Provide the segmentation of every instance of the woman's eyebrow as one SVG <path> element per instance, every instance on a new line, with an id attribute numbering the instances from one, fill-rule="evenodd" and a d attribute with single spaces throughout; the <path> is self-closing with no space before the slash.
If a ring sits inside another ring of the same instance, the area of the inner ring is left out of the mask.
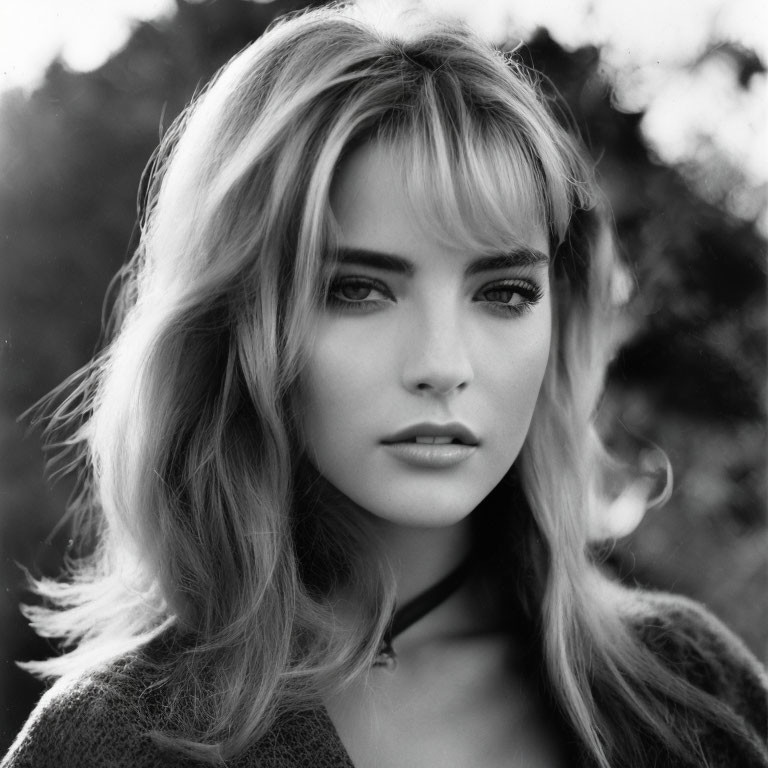
<path id="1" fill-rule="evenodd" d="M 465 269 L 464 276 L 468 278 L 483 272 L 527 266 L 535 266 L 549 263 L 549 256 L 545 253 L 536 249 L 525 247 L 519 247 L 506 252 L 480 257 L 469 263 Z M 339 264 L 353 264 L 412 276 L 416 269 L 414 263 L 399 255 L 362 248 L 339 247 L 336 252 L 335 262 Z"/>

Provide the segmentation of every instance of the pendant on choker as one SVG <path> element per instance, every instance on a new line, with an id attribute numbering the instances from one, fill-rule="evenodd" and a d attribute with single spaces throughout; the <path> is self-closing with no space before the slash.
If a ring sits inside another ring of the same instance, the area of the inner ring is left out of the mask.
<path id="1" fill-rule="evenodd" d="M 381 667 L 389 671 L 394 671 L 397 666 L 397 656 L 390 643 L 386 645 L 383 641 L 373 663 L 373 667 Z"/>
<path id="2" fill-rule="evenodd" d="M 376 656 L 372 666 L 394 671 L 397 667 L 397 655 L 392 645 L 394 638 L 441 604 L 456 591 L 464 582 L 472 566 L 471 557 L 467 557 L 459 566 L 437 583 L 411 600 L 403 606 L 395 610 L 385 631 Z"/>

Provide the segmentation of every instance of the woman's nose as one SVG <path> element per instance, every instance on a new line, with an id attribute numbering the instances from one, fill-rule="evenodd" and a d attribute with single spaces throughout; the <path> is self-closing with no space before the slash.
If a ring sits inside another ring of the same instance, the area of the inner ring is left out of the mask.
<path id="1" fill-rule="evenodd" d="M 466 337 L 466 331 L 457 315 L 444 311 L 423 314 L 418 320 L 405 329 L 403 341 L 404 361 L 402 373 L 403 385 L 410 391 L 431 393 L 444 396 L 465 389 L 474 377 Z"/>

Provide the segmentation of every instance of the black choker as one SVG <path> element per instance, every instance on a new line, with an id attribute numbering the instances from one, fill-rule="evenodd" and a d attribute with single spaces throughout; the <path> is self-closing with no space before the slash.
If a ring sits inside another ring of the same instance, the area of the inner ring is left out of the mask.
<path id="1" fill-rule="evenodd" d="M 397 663 L 397 657 L 392 644 L 394 638 L 442 603 L 458 589 L 466 579 L 473 561 L 468 557 L 459 566 L 430 588 L 418 595 L 401 607 L 396 609 L 385 632 L 375 660 L 372 666 L 395 670 Z"/>

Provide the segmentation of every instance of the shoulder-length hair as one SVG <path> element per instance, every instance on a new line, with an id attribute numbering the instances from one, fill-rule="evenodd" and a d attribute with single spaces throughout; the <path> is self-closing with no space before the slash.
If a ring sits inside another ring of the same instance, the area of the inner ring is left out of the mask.
<path id="1" fill-rule="evenodd" d="M 516 596 L 540 628 L 543 658 L 554 697 L 600 767 L 639 748 L 634 726 L 655 732 L 671 749 L 696 749 L 694 735 L 673 733 L 665 723 L 665 702 L 695 702 L 715 714 L 717 708 L 659 666 L 628 630 L 587 550 L 590 524 L 601 507 L 606 457 L 592 423 L 614 339 L 610 337 L 622 277 L 606 213 L 580 148 L 554 117 L 532 74 L 458 22 L 403 15 L 393 26 L 370 21 L 354 6 L 338 5 L 284 17 L 227 64 L 170 129 L 153 159 L 138 249 L 123 273 L 107 347 L 47 404 L 48 437 L 67 467 L 78 468 L 83 485 L 71 508 L 83 550 L 62 579 L 35 582 L 51 606 L 25 609 L 39 634 L 62 639 L 68 654 L 26 666 L 46 676 L 69 674 L 141 647 L 172 624 L 187 643 L 166 667 L 167 721 L 158 726 L 157 738 L 196 755 L 214 758 L 235 754 L 267 730 L 280 712 L 318 699 L 369 668 L 394 603 L 394 589 L 383 558 L 370 559 L 371 543 L 359 515 L 346 514 L 343 499 L 324 499 L 328 513 L 318 515 L 302 464 L 301 436 L 295 406 L 316 312 L 328 288 L 322 260 L 333 259 L 337 230 L 328 201 L 336 170 L 347 153 L 367 140 L 395 145 L 411 202 L 435 237 L 476 250 L 502 250 L 514 242 L 509 212 L 521 208 L 538 219 L 551 240 L 554 326 L 550 359 L 529 433 L 515 469 L 524 494 L 529 525 L 513 567 L 523 574 Z M 333 589 L 340 579 L 355 589 L 360 620 L 351 629 L 334 620 Z"/>

